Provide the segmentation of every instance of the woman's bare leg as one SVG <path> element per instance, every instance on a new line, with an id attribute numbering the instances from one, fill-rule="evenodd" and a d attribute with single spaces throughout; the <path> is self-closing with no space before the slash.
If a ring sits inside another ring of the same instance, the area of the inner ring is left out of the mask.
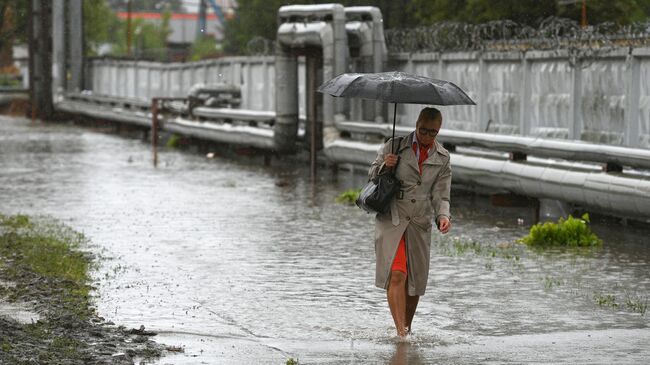
<path id="1" fill-rule="evenodd" d="M 419 296 L 412 296 L 408 295 L 408 285 L 405 285 L 405 295 L 406 299 L 405 314 L 405 318 L 407 331 L 410 335 L 412 328 L 412 321 L 414 317 L 419 300 Z"/>
<path id="2" fill-rule="evenodd" d="M 392 271 L 389 286 L 387 293 L 387 298 L 390 310 L 394 321 L 398 336 L 403 337 L 406 335 L 406 293 L 405 289 L 406 285 L 406 274 L 400 271 Z"/>

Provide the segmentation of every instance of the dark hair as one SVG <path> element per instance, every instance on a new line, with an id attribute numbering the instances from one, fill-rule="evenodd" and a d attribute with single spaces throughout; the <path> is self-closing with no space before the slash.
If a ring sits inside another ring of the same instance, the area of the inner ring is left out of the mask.
<path id="1" fill-rule="evenodd" d="M 428 120 L 438 120 L 442 123 L 442 116 L 441 112 L 437 109 L 432 107 L 426 107 L 421 110 L 416 123 L 417 126 L 421 121 Z"/>

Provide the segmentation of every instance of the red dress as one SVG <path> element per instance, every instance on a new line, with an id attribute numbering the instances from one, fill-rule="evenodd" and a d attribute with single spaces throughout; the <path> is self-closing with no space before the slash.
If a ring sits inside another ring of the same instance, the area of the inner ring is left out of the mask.
<path id="1" fill-rule="evenodd" d="M 400 271 L 407 274 L 407 262 L 406 247 L 405 236 L 403 235 L 400 240 L 394 260 L 390 271 Z M 422 162 L 428 158 L 428 151 L 431 146 L 425 146 L 419 145 L 420 152 L 418 162 L 420 172 L 420 176 L 422 173 Z M 412 146 L 414 153 L 417 156 L 416 148 L 418 148 L 418 144 L 414 142 Z"/>

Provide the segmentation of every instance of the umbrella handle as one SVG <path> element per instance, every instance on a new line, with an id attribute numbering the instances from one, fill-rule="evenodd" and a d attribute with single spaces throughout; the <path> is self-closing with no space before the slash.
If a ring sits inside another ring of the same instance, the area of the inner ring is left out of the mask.
<path id="1" fill-rule="evenodd" d="M 395 154 L 394 147 L 395 133 L 396 121 L 396 117 L 397 103 L 394 103 L 394 107 L 393 126 L 392 132 L 391 147 L 391 153 L 392 151 L 394 155 Z"/>

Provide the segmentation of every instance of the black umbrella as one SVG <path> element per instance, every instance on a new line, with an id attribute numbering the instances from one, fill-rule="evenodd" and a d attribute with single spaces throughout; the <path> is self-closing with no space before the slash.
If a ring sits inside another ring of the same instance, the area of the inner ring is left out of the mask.
<path id="1" fill-rule="evenodd" d="M 393 139 L 394 141 L 397 103 L 403 103 L 437 105 L 476 105 L 474 101 L 461 89 L 451 82 L 415 75 L 397 71 L 380 73 L 352 73 L 342 74 L 322 84 L 319 88 L 319 92 L 338 97 L 353 97 L 395 103 L 393 123 Z"/>

